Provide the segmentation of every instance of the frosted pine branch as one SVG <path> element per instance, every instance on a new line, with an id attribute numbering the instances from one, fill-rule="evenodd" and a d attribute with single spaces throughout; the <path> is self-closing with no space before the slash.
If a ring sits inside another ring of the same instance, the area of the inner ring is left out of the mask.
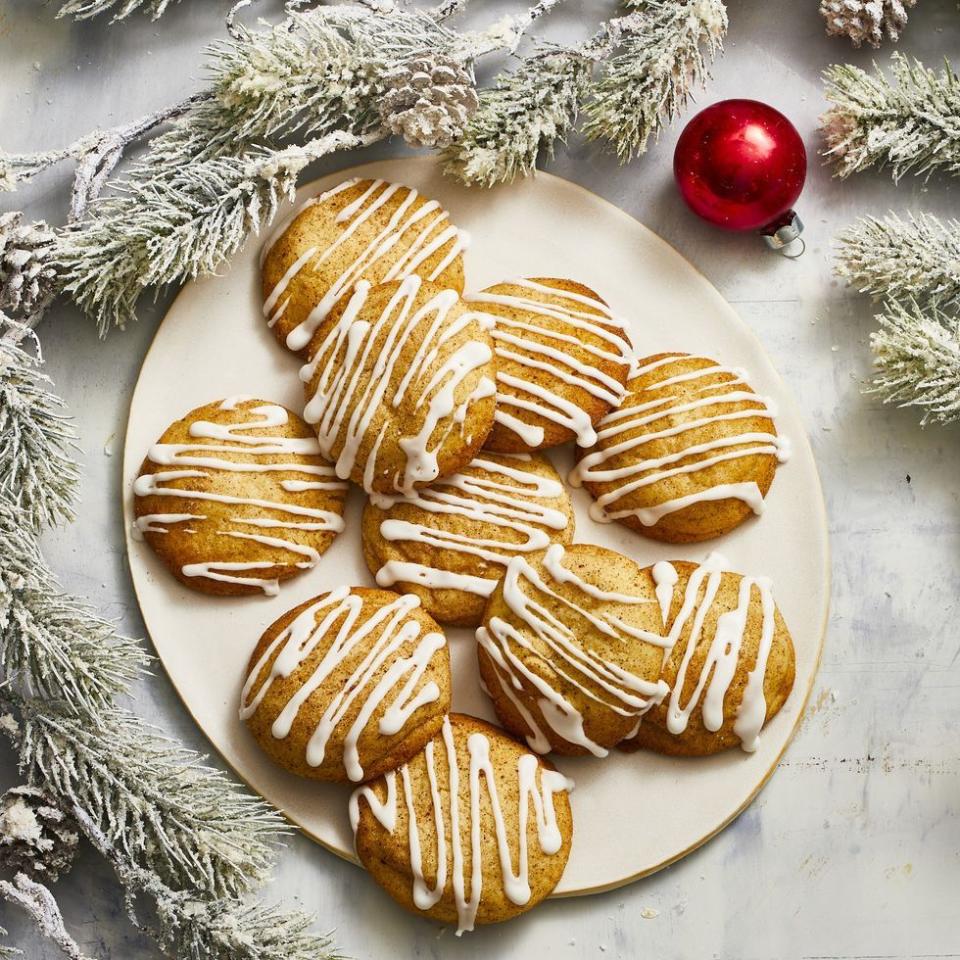
<path id="1" fill-rule="evenodd" d="M 464 183 L 490 187 L 533 173 L 540 153 L 551 157 L 556 142 L 564 140 L 575 120 L 578 102 L 582 94 L 589 67 L 585 60 L 564 51 L 529 58 L 515 71 L 499 78 L 494 88 L 481 91 L 479 106 L 466 126 L 463 135 L 443 153 L 445 172 Z"/>
<path id="2" fill-rule="evenodd" d="M 109 707 L 114 696 L 124 692 L 149 660 L 135 641 L 117 636 L 113 625 L 96 616 L 87 604 L 62 592 L 42 557 L 21 511 L 0 499 L 0 671 L 7 686 L 23 695 L 65 702 L 78 714 L 93 717 Z"/>
<path id="3" fill-rule="evenodd" d="M 942 314 L 936 307 L 923 311 L 913 300 L 902 304 L 891 300 L 883 314 L 877 317 L 881 328 L 870 336 L 877 372 L 873 381 L 872 391 L 880 395 L 885 403 L 893 403 L 901 407 L 918 406 L 923 410 L 921 425 L 931 422 L 945 423 L 960 420 L 960 319 Z"/>
<path id="4" fill-rule="evenodd" d="M 886 37 L 896 43 L 906 25 L 908 17 L 907 10 L 915 5 L 916 0 L 821 0 L 820 11 L 826 22 L 827 36 L 845 36 L 858 48 L 865 42 L 876 49 Z"/>
<path id="5" fill-rule="evenodd" d="M 159 946 L 177 960 L 340 960 L 339 955 L 332 952 L 329 938 L 309 933 L 311 918 L 300 912 L 284 912 L 277 908 L 233 899 L 200 900 L 169 888 L 154 874 L 130 862 L 83 810 L 74 808 L 73 815 L 91 843 L 112 865 L 125 889 L 125 902 L 131 922 L 155 939 Z M 150 898 L 152 917 L 143 917 L 143 898 Z"/>
<path id="6" fill-rule="evenodd" d="M 71 709 L 94 717 L 109 705 L 110 696 L 125 689 L 138 672 L 138 666 L 148 660 L 135 641 L 117 636 L 112 624 L 97 617 L 88 605 L 71 596 L 29 586 L 19 589 L 10 586 L 5 575 L 0 587 L 0 665 L 6 679 L 31 696 L 68 701 Z"/>
<path id="7" fill-rule="evenodd" d="M 918 61 L 895 54 L 893 58 L 893 77 L 889 80 L 878 68 L 871 74 L 853 65 L 833 65 L 825 71 L 826 97 L 834 105 L 821 117 L 821 128 L 826 144 L 824 155 L 835 166 L 835 174 L 842 178 L 870 168 L 890 168 L 895 182 L 907 173 L 927 174 L 938 169 L 953 174 L 960 172 L 960 80 L 948 62 L 940 73 L 927 69 Z"/>
<path id="8" fill-rule="evenodd" d="M 41 371 L 39 361 L 15 343 L 12 337 L 0 335 L 0 499 L 12 503 L 22 511 L 22 521 L 34 530 L 73 518 L 72 505 L 80 475 L 75 458 L 76 434 L 71 421 L 65 414 L 63 402 L 53 393 L 51 380 Z"/>
<path id="9" fill-rule="evenodd" d="M 129 180 L 122 194 L 101 199 L 85 222 L 60 234 L 54 258 L 64 289 L 80 307 L 95 318 L 103 335 L 113 325 L 123 326 L 133 317 L 137 300 L 145 290 L 213 272 L 242 246 L 248 234 L 271 220 L 281 202 L 293 195 L 298 174 L 308 164 L 332 151 L 360 147 L 383 136 L 377 132 L 366 136 L 333 133 L 302 146 L 276 150 L 255 149 L 246 157 L 213 159 L 174 169 L 168 177 L 144 182 Z"/>
<path id="10" fill-rule="evenodd" d="M 866 217 L 849 227 L 839 238 L 836 272 L 860 291 L 879 299 L 914 299 L 921 303 L 928 302 L 947 307 L 960 307 L 960 222 L 953 220 L 942 222 L 932 215 L 911 215 L 906 221 L 892 214 L 882 219 Z"/>
<path id="11" fill-rule="evenodd" d="M 158 909 L 156 923 L 148 931 L 168 955 L 186 960 L 335 960 L 339 956 L 333 952 L 330 939 L 310 932 L 312 917 L 299 911 L 286 912 L 277 907 L 226 900 L 199 902 L 180 896 L 171 896 L 151 882 L 145 891 L 155 896 Z"/>
<path id="12" fill-rule="evenodd" d="M 609 140 L 623 162 L 645 151 L 651 135 L 656 135 L 663 124 L 675 120 L 696 87 L 703 83 L 708 65 L 720 50 L 728 22 L 725 6 L 720 0 L 648 0 L 634 4 L 640 8 L 622 35 L 619 50 L 601 66 L 599 77 L 588 86 L 583 132 L 590 139 Z"/>
<path id="13" fill-rule="evenodd" d="M 223 774 L 202 764 L 203 758 L 165 738 L 128 713 L 115 709 L 103 712 L 95 729 L 87 719 L 54 712 L 47 703 L 27 700 L 21 705 L 22 733 L 20 752 L 22 770 L 73 806 L 81 808 L 130 862 L 150 870 L 168 887 L 214 897 L 241 895 L 266 879 L 278 840 L 284 829 L 280 815 L 262 801 L 249 795 Z"/>

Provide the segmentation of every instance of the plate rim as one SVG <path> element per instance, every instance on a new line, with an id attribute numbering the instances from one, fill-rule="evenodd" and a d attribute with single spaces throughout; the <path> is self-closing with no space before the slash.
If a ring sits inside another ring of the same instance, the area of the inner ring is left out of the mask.
<path id="1" fill-rule="evenodd" d="M 816 492 L 814 498 L 819 525 L 823 533 L 825 580 L 823 584 L 825 600 L 813 667 L 795 719 L 779 751 L 752 791 L 737 808 L 686 848 L 636 873 L 603 884 L 551 893 L 548 899 L 561 899 L 605 893 L 628 885 L 663 870 L 694 852 L 720 834 L 751 805 L 773 776 L 801 726 L 821 665 L 829 622 L 832 593 L 832 557 L 827 510 L 820 473 L 807 429 L 802 429 L 801 434 L 814 469 Z M 128 474 L 129 443 L 132 409 L 143 375 L 166 318 L 189 287 L 197 280 L 219 278 L 224 275 L 215 273 L 183 282 L 152 334 L 149 346 L 144 354 L 127 404 L 123 456 L 120 462 L 120 493 L 128 573 L 143 624 L 156 658 L 192 722 L 224 765 L 248 792 L 273 808 L 298 832 L 342 860 L 362 868 L 355 854 L 346 855 L 259 793 L 216 744 L 196 716 L 182 690 L 167 667 L 148 625 L 130 558 L 132 540 L 130 528 L 132 513 L 125 480 Z M 601 195 L 575 181 L 538 169 L 531 176 L 557 181 L 600 202 L 616 215 L 627 218 L 652 239 L 683 261 L 724 305 L 728 317 L 765 357 L 785 399 L 801 422 L 800 410 L 792 391 L 760 339 L 705 274 L 669 242 L 633 215 Z M 297 192 L 308 190 L 321 181 L 336 176 L 350 176 L 372 166 L 381 167 L 385 164 L 436 166 L 437 162 L 430 154 L 372 160 L 331 171 L 297 186 Z M 266 234 L 276 219 L 263 225 L 257 233 L 248 234 L 243 246 Z M 791 435 L 791 443 L 799 442 Z"/>

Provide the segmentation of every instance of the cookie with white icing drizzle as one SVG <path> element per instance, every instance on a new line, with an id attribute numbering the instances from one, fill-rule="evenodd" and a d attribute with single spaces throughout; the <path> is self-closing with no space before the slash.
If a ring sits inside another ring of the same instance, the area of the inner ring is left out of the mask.
<path id="1" fill-rule="evenodd" d="M 569 495 L 551 463 L 541 454 L 499 454 L 484 452 L 456 474 L 417 491 L 413 498 L 372 496 L 365 509 L 361 528 L 364 557 L 379 585 L 417 594 L 428 612 L 442 623 L 477 627 L 487 601 L 503 575 L 506 564 L 512 556 L 538 557 L 552 542 L 570 543 L 574 535 L 574 515 Z"/>
<path id="2" fill-rule="evenodd" d="M 317 439 L 308 425 L 282 406 L 253 398 L 233 397 L 198 408 L 171 425 L 148 451 L 134 485 L 134 537 L 145 539 L 175 576 L 188 587 L 207 593 L 224 595 L 277 594 L 280 582 L 312 568 L 343 526 L 342 516 L 347 484 L 335 476 L 334 468 L 321 454 Z"/>
<path id="3" fill-rule="evenodd" d="M 510 561 L 501 584 L 490 599 L 477 634 L 480 674 L 501 723 L 539 753 L 590 754 L 600 757 L 635 730 L 640 717 L 660 701 L 668 690 L 659 678 L 663 657 L 662 620 L 651 573 L 617 552 L 587 543 L 569 546 L 551 545 L 542 559 L 532 562 L 520 556 Z"/>
<path id="4" fill-rule="evenodd" d="M 492 333 L 497 361 L 497 420 L 485 446 L 498 452 L 518 452 L 549 448 L 573 439 L 581 446 L 590 446 L 596 441 L 595 424 L 623 400 L 632 352 L 625 325 L 593 290 L 570 279 L 511 279 L 464 298 L 496 318 Z"/>
<path id="5" fill-rule="evenodd" d="M 409 760 L 437 733 L 450 705 L 450 668 L 445 636 L 415 598 L 377 589 L 341 587 L 307 601 L 284 614 L 266 630 L 251 655 L 241 697 L 240 716 L 266 754 L 289 772 L 317 780 L 358 782 L 374 778 Z"/>
<path id="6" fill-rule="evenodd" d="M 477 925 L 502 921 L 527 911 L 548 896 L 560 880 L 570 852 L 573 824 L 568 792 L 574 786 L 571 781 L 495 727 L 471 716 L 451 714 L 424 750 L 398 770 L 354 792 L 349 808 L 358 858 L 375 879 L 401 906 L 444 923 L 457 924 L 457 936 Z"/>
<path id="7" fill-rule="evenodd" d="M 665 620 L 667 642 L 662 675 L 671 693 L 645 716 L 635 736 L 622 746 L 629 749 L 642 747 L 670 755 L 697 756 L 713 754 L 739 744 L 745 752 L 756 750 L 763 725 L 778 713 L 792 690 L 795 673 L 795 654 L 790 634 L 773 598 L 770 579 L 733 573 L 722 556 L 713 553 L 700 565 L 687 562 L 660 562 L 651 568 Z"/>
<path id="8" fill-rule="evenodd" d="M 351 479 L 367 491 L 410 496 L 417 489 L 458 471 L 475 457 L 493 425 L 495 374 L 489 330 L 493 320 L 465 304 L 456 292 L 414 277 L 372 288 L 362 280 L 351 297 L 337 306 L 316 332 L 309 351 L 310 361 L 300 370 L 306 395 L 305 419 L 315 427 L 323 453 L 334 461 L 337 477 Z"/>
<path id="9" fill-rule="evenodd" d="M 417 275 L 462 293 L 464 283 L 462 254 L 467 236 L 450 222 L 448 213 L 439 204 L 408 187 L 378 179 L 350 179 L 305 202 L 271 233 L 261 251 L 263 310 L 267 322 L 281 343 L 298 352 L 305 349 L 334 306 L 362 280 L 375 284 Z"/>
<path id="10" fill-rule="evenodd" d="M 618 521 L 652 539 L 675 543 L 699 542 L 725 534 L 753 514 L 760 514 L 778 464 L 788 458 L 789 443 L 776 433 L 772 400 L 755 393 L 747 382 L 748 374 L 742 369 L 723 366 L 708 358 L 670 352 L 639 360 L 628 384 L 628 392 L 620 408 L 606 416 L 598 426 L 596 446 L 583 453 L 569 480 L 576 486 L 583 485 L 595 500 L 590 513 L 599 522 Z"/>

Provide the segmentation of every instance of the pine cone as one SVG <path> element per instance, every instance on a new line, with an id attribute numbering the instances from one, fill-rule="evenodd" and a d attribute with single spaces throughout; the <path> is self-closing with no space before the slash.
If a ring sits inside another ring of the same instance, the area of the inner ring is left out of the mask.
<path id="1" fill-rule="evenodd" d="M 25 318 L 44 308 L 54 296 L 55 271 L 48 261 L 55 235 L 53 231 L 44 221 L 24 224 L 22 212 L 11 212 L 0 215 L 0 311 L 7 311 Z"/>
<path id="2" fill-rule="evenodd" d="M 36 787 L 22 786 L 10 789 L 0 797 L 0 866 L 15 872 L 22 872 L 41 883 L 54 882 L 72 866 L 79 837 L 72 820 L 62 811 L 53 798 Z"/>
<path id="3" fill-rule="evenodd" d="M 821 0 L 821 15 L 826 19 L 828 36 L 847 36 L 857 48 L 864 42 L 875 48 L 880 46 L 885 34 L 895 42 L 907 23 L 907 9 L 915 5 L 916 0 Z"/>
<path id="4" fill-rule="evenodd" d="M 419 58 L 395 68 L 383 75 L 386 91 L 380 102 L 380 118 L 392 134 L 401 135 L 410 146 L 442 148 L 448 146 L 459 136 L 479 104 L 472 75 L 461 63 L 449 57 L 439 56 L 434 58 Z"/>

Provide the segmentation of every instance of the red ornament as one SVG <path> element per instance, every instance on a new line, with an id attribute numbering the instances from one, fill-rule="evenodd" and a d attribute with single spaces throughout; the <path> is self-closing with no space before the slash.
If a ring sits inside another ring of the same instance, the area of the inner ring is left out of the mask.
<path id="1" fill-rule="evenodd" d="M 679 137 L 674 157 L 674 174 L 682 196 L 690 208 L 703 219 L 724 229 L 736 231 L 760 230 L 772 247 L 779 249 L 799 236 L 803 226 L 792 208 L 804 185 L 807 163 L 804 145 L 798 131 L 782 113 L 764 103 L 746 99 L 730 99 L 711 105 L 692 118 Z"/>

